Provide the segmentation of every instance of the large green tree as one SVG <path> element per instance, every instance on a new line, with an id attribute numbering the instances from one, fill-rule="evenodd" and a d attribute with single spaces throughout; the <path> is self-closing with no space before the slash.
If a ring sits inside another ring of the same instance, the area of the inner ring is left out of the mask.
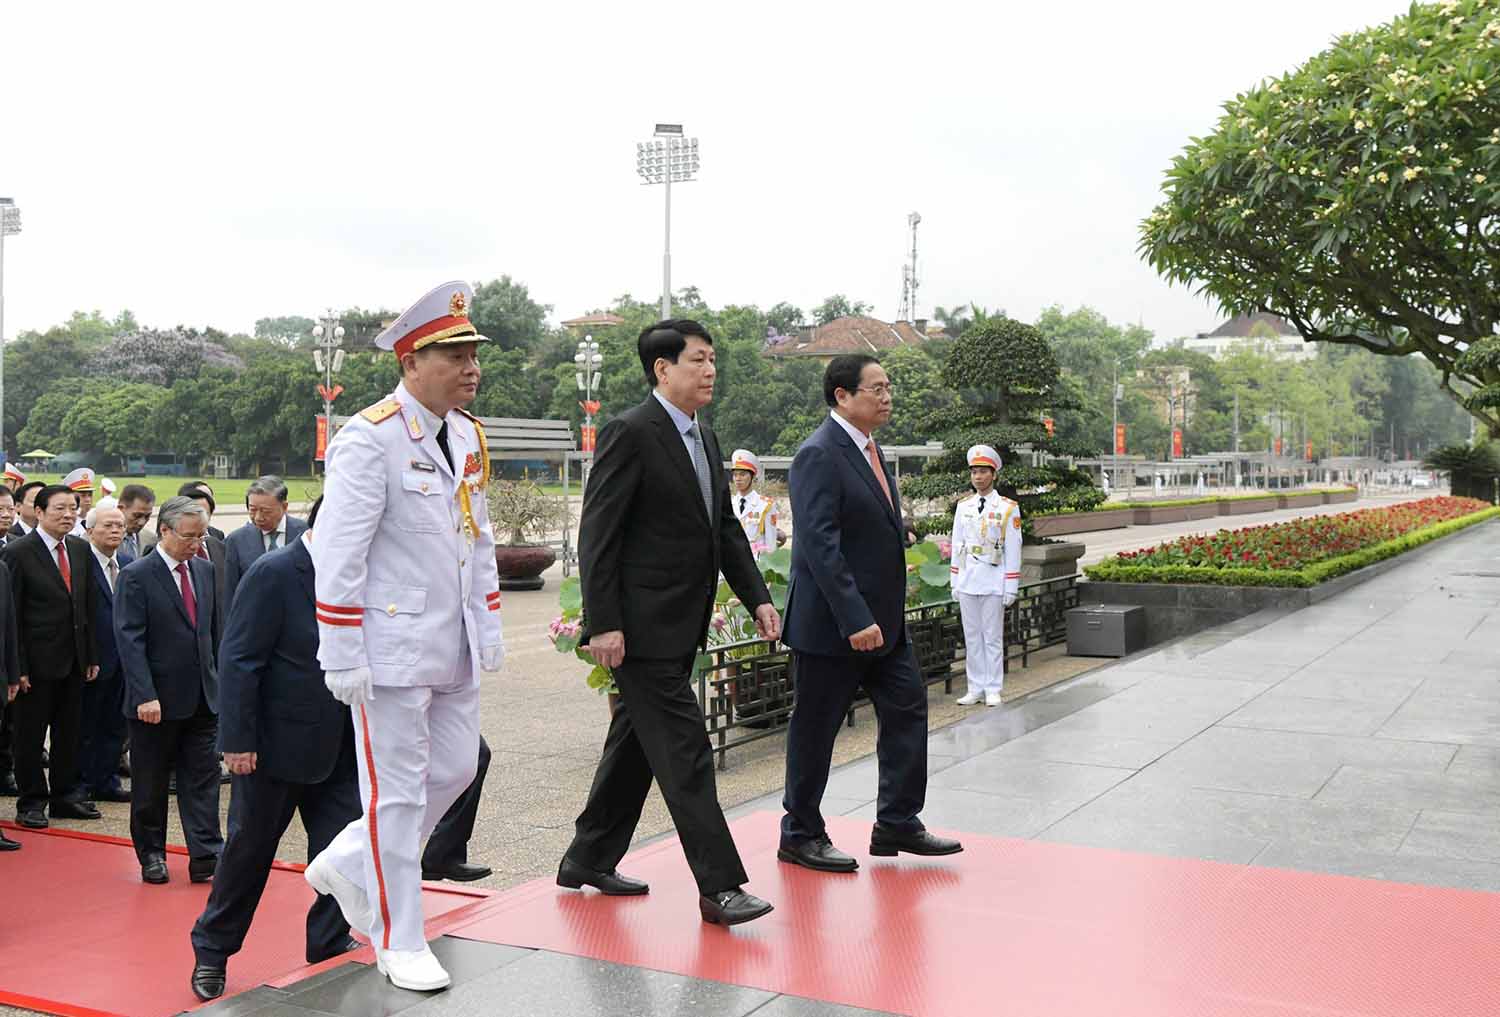
<path id="1" fill-rule="evenodd" d="M 527 285 L 504 274 L 498 279 L 475 285 L 473 306 L 470 312 L 470 319 L 478 330 L 501 349 L 529 349 L 538 345 L 547 331 L 546 317 L 553 310 L 551 305 L 539 304 L 530 297 Z"/>
<path id="2" fill-rule="evenodd" d="M 1142 224 L 1141 252 L 1165 278 L 1199 287 L 1231 311 L 1271 311 L 1292 322 L 1306 340 L 1361 348 L 1385 356 L 1421 355 L 1439 369 L 1439 385 L 1491 431 L 1500 436 L 1500 290 L 1494 284 L 1500 257 L 1500 31 L 1491 0 L 1449 0 L 1417 5 L 1388 24 L 1346 35 L 1300 68 L 1233 98 L 1212 134 L 1192 141 L 1167 172 L 1164 200 Z"/>

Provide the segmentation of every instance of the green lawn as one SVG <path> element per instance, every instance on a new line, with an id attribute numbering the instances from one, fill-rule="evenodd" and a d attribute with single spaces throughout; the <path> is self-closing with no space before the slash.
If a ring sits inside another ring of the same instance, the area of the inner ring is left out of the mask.
<path id="1" fill-rule="evenodd" d="M 130 483 L 143 483 L 155 492 L 158 502 L 175 495 L 184 482 L 195 479 L 206 479 L 214 493 L 216 504 L 226 506 L 244 504 L 247 488 L 255 478 L 237 478 L 220 480 L 209 478 L 155 476 L 134 477 L 109 473 L 101 475 L 109 477 L 120 489 Z M 322 490 L 322 477 L 292 477 L 282 478 L 287 482 L 290 502 L 311 502 Z M 61 483 L 61 474 L 27 474 L 29 480 L 39 480 L 50 483 Z M 95 497 L 100 496 L 96 479 Z"/>

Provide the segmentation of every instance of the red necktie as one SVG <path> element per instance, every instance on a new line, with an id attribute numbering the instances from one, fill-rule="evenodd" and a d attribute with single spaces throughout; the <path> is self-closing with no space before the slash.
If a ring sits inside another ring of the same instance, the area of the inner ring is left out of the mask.
<path id="1" fill-rule="evenodd" d="M 879 485 L 894 509 L 894 503 L 885 473 L 878 452 L 876 444 L 871 438 L 866 445 L 866 449 L 868 460 L 877 478 Z"/>
<path id="2" fill-rule="evenodd" d="M 71 578 L 69 564 L 65 551 L 63 541 L 59 541 L 56 546 L 56 554 L 61 575 L 68 591 L 71 593 Z"/>
<path id="3" fill-rule="evenodd" d="M 188 566 L 186 562 L 180 562 L 176 568 L 180 578 L 179 583 L 184 602 L 185 609 L 190 623 L 195 629 L 197 624 L 196 603 L 194 592 L 189 580 Z"/>
<path id="4" fill-rule="evenodd" d="M 200 545 L 195 556 L 206 561 L 212 561 L 207 551 L 205 546 L 200 544 Z"/>

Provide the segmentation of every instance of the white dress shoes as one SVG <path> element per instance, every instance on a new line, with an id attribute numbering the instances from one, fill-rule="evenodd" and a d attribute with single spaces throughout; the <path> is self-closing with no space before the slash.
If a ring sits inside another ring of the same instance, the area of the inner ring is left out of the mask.
<path id="1" fill-rule="evenodd" d="M 415 991 L 436 991 L 450 986 L 450 977 L 430 949 L 425 944 L 421 950 L 409 951 L 383 950 L 378 948 L 374 951 L 378 969 L 394 986 Z"/>
<path id="2" fill-rule="evenodd" d="M 984 699 L 986 707 L 997 707 L 1002 705 L 1002 696 L 1000 691 L 996 690 L 988 691 L 984 694 Z"/>
<path id="3" fill-rule="evenodd" d="M 305 880 L 318 893 L 333 896 L 351 929 L 367 937 L 373 924 L 373 916 L 365 889 L 347 878 L 326 858 L 326 854 L 320 853 L 307 867 L 304 873 Z"/>
<path id="4" fill-rule="evenodd" d="M 970 690 L 964 695 L 960 697 L 956 700 L 957 705 L 968 706 L 976 705 L 984 699 L 984 692 L 977 690 Z"/>

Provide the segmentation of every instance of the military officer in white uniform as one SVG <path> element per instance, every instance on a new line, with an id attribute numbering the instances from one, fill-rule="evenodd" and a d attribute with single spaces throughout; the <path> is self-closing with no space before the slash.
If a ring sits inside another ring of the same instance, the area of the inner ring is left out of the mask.
<path id="1" fill-rule="evenodd" d="M 960 606 L 966 649 L 967 693 L 957 700 L 957 704 L 999 706 L 1004 675 L 1004 612 L 1017 598 L 1021 566 L 1022 522 L 1018 504 L 993 490 L 1001 459 L 996 449 L 986 445 L 975 445 L 967 453 L 971 481 L 976 493 L 956 505 L 951 538 L 951 587 Z"/>
<path id="2" fill-rule="evenodd" d="M 79 498 L 78 519 L 70 535 L 86 538 L 86 531 L 84 521 L 93 503 L 95 476 L 94 471 L 87 467 L 79 467 L 63 477 L 62 483 L 75 493 Z"/>
<path id="3" fill-rule="evenodd" d="M 784 539 L 778 532 L 778 511 L 774 502 L 753 489 L 760 472 L 760 464 L 757 456 L 748 450 L 737 449 L 732 453 L 730 469 L 732 490 L 731 499 L 735 513 L 752 548 L 758 545 L 767 552 L 775 550 Z"/>
<path id="4" fill-rule="evenodd" d="M 426 944 L 420 891 L 422 842 L 475 776 L 479 748 L 478 699 L 481 669 L 494 671 L 503 663 L 503 641 L 494 543 L 485 505 L 489 461 L 481 426 L 461 408 L 473 400 L 480 377 L 476 344 L 484 341 L 467 318 L 473 290 L 461 281 L 433 289 L 375 339 L 378 347 L 396 352 L 403 379 L 389 398 L 358 413 L 329 444 L 322 519 L 312 546 L 321 662 L 330 692 L 352 707 L 364 815 L 344 829 L 307 868 L 306 879 L 319 892 L 333 894 L 352 927 L 369 935 L 380 971 L 401 988 L 430 991 L 448 986 L 449 977 Z"/>

